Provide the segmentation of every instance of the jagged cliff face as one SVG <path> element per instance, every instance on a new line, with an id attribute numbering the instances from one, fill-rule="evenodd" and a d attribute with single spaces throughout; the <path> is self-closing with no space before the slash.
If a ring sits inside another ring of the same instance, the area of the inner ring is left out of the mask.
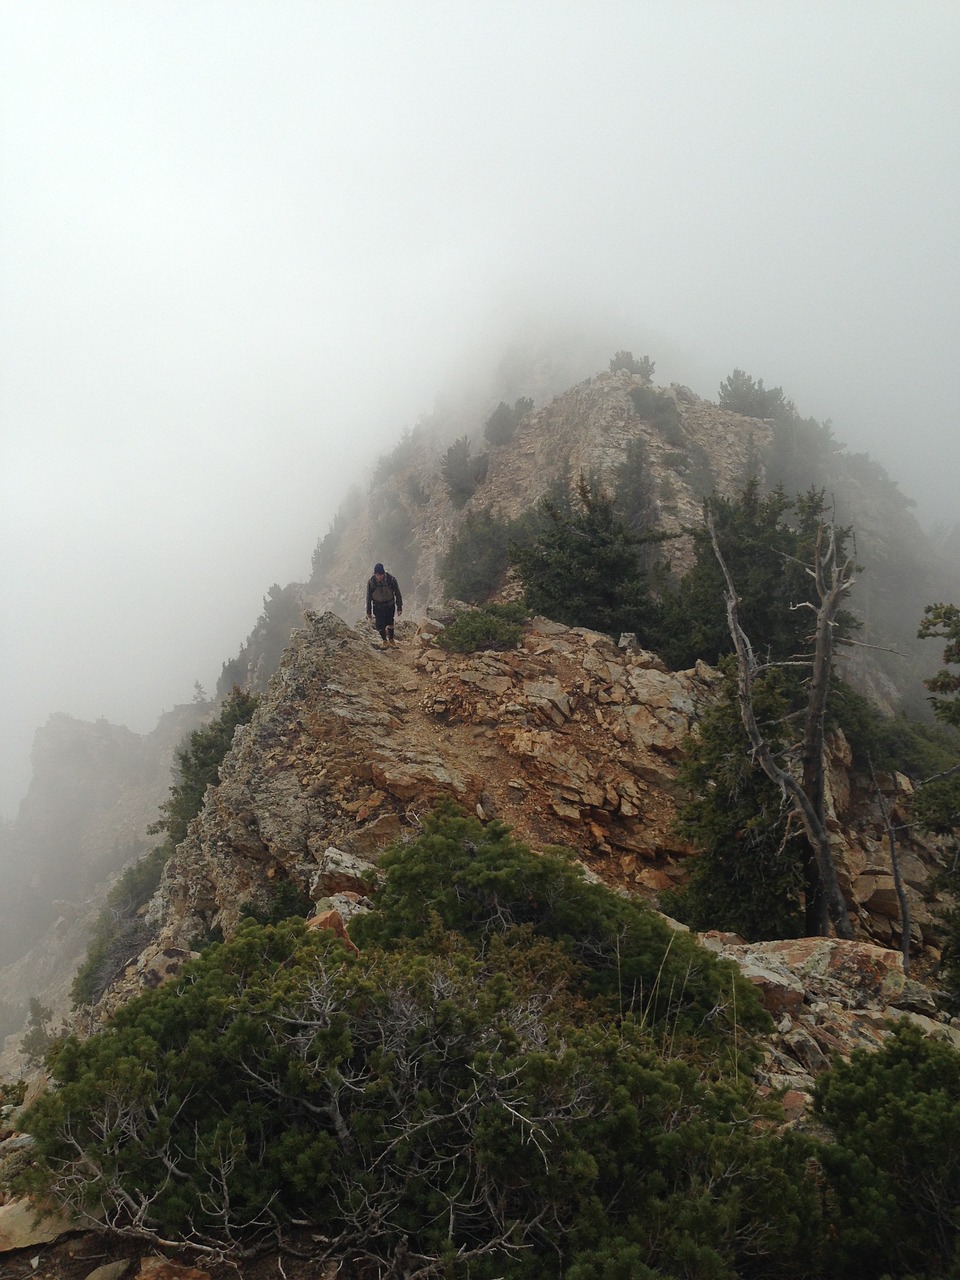
<path id="1" fill-rule="evenodd" d="M 233 750 L 195 828 L 171 864 L 154 910 L 161 944 L 186 949 L 213 929 L 233 929 L 239 904 L 276 878 L 289 878 L 306 890 L 328 845 L 373 858 L 394 838 L 417 828 L 418 816 L 447 794 L 471 811 L 504 819 L 535 847 L 575 843 L 600 873 L 652 889 L 672 883 L 689 851 L 671 832 L 680 746 L 711 686 L 708 669 L 670 675 L 651 653 L 624 653 L 607 637 L 538 620 L 528 629 L 520 650 L 453 656 L 431 642 L 437 624 L 401 624 L 398 651 L 373 648 L 373 631 L 355 630 L 331 614 L 309 616 L 308 627 L 298 632 L 250 725 L 238 731 Z"/>
<path id="2" fill-rule="evenodd" d="M 373 861 L 390 841 L 416 831 L 420 817 L 440 796 L 453 795 L 465 809 L 504 820 L 536 850 L 556 843 L 572 847 L 593 875 L 650 900 L 682 879 L 692 850 L 674 834 L 678 768 L 684 739 L 717 692 L 717 674 L 702 664 L 690 672 L 667 672 L 655 656 L 594 633 L 537 619 L 526 628 L 520 648 L 502 653 L 451 655 L 436 645 L 437 622 L 402 623 L 399 650 L 374 649 L 371 631 L 353 629 L 331 613 L 307 616 L 305 628 L 297 632 L 251 723 L 237 730 L 234 746 L 188 838 L 172 860 L 149 911 L 155 939 L 103 1001 L 98 1016 L 169 973 L 216 931 L 229 935 L 239 919 L 241 903 L 259 899 L 282 879 L 319 898 L 317 867 L 330 847 Z M 850 775 L 846 744 L 839 738 L 832 745 L 829 794 L 830 823 L 844 891 L 858 913 L 860 936 L 891 943 L 898 914 L 879 809 L 861 797 Z M 933 948 L 936 940 L 920 898 L 937 851 L 909 842 L 900 852 L 913 906 L 916 944 Z M 886 803 L 897 810 L 898 781 L 886 779 Z"/>
<path id="3" fill-rule="evenodd" d="M 51 917 L 53 900 L 82 898 L 126 862 L 141 856 L 151 844 L 146 828 L 157 819 L 157 808 L 170 786 L 174 752 L 187 733 L 202 721 L 203 708 L 190 703 L 162 716 L 153 732 L 141 735 L 103 720 L 84 722 L 62 714 L 55 715 L 36 733 L 32 755 L 32 779 L 16 820 L 6 834 L 4 852 L 4 899 L 0 911 L 3 925 L 0 953 L 0 963 L 19 955 L 40 924 Z"/>
<path id="4" fill-rule="evenodd" d="M 612 493 L 615 473 L 633 441 L 642 442 L 651 494 L 650 526 L 674 536 L 659 549 L 677 576 L 691 567 L 692 541 L 683 531 L 701 522 L 703 497 L 714 490 L 729 498 L 739 492 L 752 473 L 771 486 L 784 477 L 767 471 L 765 459 L 776 465 L 773 423 L 726 411 L 677 384 L 658 390 L 676 406 L 675 418 L 659 425 L 638 411 L 631 393 L 644 385 L 640 377 L 621 370 L 590 377 L 524 417 L 510 442 L 488 447 L 476 423 L 472 451 L 488 455 L 487 476 L 461 510 L 451 504 L 440 467 L 448 440 L 437 426 L 417 428 L 391 458 L 383 459 L 368 493 L 346 503 L 323 547 L 320 566 L 302 592 L 304 600 L 318 612 L 332 610 L 351 623 L 363 612 L 363 589 L 375 561 L 383 560 L 399 576 L 409 607 L 420 611 L 443 598 L 442 561 L 468 512 L 491 510 L 511 520 L 535 504 L 563 471 L 599 477 Z M 924 603 L 957 595 L 960 585 L 952 562 L 934 550 L 896 484 L 867 455 L 849 455 L 838 445 L 808 464 L 812 472 L 803 480 L 794 460 L 787 486 L 821 485 L 839 523 L 851 528 L 857 556 L 864 568 L 852 592 L 851 605 L 866 626 L 862 638 L 874 647 L 846 650 L 841 658 L 848 677 L 888 713 L 905 707 L 913 716 L 925 712 L 921 678 L 935 669 L 936 655 L 915 640 Z M 402 556 L 391 544 L 391 530 L 410 532 Z"/>
<path id="5" fill-rule="evenodd" d="M 0 1046 L 9 1032 L 12 1045 L 20 1033 L 14 1017 L 34 995 L 59 1018 L 69 1012 L 72 977 L 85 956 L 92 929 L 110 883 L 124 866 L 142 857 L 155 843 L 146 829 L 157 819 L 159 804 L 168 796 L 176 747 L 210 712 L 197 704 L 187 704 L 161 716 L 155 729 L 144 736 L 102 720 L 87 723 L 62 714 L 53 716 L 35 736 L 31 784 L 15 821 L 3 835 L 3 892 L 0 896 L 0 1004 L 9 1016 L 0 1027 Z M 0 1055 L 0 1076 L 13 1073 L 18 1061 L 11 1047 Z"/>
<path id="6" fill-rule="evenodd" d="M 462 510 L 451 505 L 439 467 L 444 444 L 430 430 L 413 435 L 396 467 L 372 485 L 369 500 L 354 503 L 319 574 L 310 584 L 305 596 L 316 611 L 332 610 L 351 622 L 363 609 L 363 588 L 376 560 L 384 561 L 390 569 L 391 549 L 377 540 L 378 518 L 385 506 L 401 504 L 416 552 L 416 567 L 409 581 L 400 582 L 412 606 L 419 610 L 442 599 L 441 562 L 467 511 L 490 509 L 511 520 L 537 502 L 563 470 L 597 476 L 608 485 L 631 440 L 643 440 L 655 499 L 657 526 L 672 534 L 700 518 L 702 496 L 714 487 L 729 496 L 743 486 L 759 451 L 770 442 L 770 424 L 722 410 L 678 385 L 665 390 L 677 406 L 677 425 L 665 431 L 638 415 L 630 392 L 644 385 L 641 378 L 622 370 L 586 380 L 530 414 L 520 424 L 512 441 L 490 449 L 480 437 L 474 451 L 489 453 L 487 476 Z M 678 570 L 690 560 L 689 540 L 669 544 Z"/>

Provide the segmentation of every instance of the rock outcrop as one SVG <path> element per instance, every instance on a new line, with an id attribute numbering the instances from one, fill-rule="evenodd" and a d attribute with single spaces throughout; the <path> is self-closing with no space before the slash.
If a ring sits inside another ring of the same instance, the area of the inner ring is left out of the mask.
<path id="1" fill-rule="evenodd" d="M 607 636 L 537 620 L 527 629 L 520 649 L 455 656 L 435 645 L 429 626 L 420 634 L 404 623 L 398 652 L 373 649 L 368 632 L 354 630 L 333 614 L 310 615 L 297 633 L 251 723 L 241 728 L 201 814 L 170 864 L 149 913 L 156 935 L 149 954 L 186 955 L 213 931 L 231 933 L 244 903 L 261 898 L 284 879 L 318 900 L 343 890 L 367 890 L 361 860 L 373 861 L 392 840 L 416 830 L 420 817 L 445 795 L 486 819 L 500 817 L 536 849 L 551 844 L 573 844 L 601 877 L 651 892 L 678 881 L 690 849 L 672 833 L 681 743 L 712 694 L 713 674 L 706 668 L 670 674 L 652 654 L 620 650 Z M 121 999 L 143 980 L 144 959 L 129 970 Z"/>
<path id="2" fill-rule="evenodd" d="M 799 1126 L 811 1122 L 810 1106 L 816 1078 L 827 1069 L 834 1054 L 847 1059 L 855 1049 L 876 1050 L 891 1033 L 892 1026 L 902 1018 L 917 1024 L 923 1032 L 960 1048 L 960 1021 L 941 1016 L 928 988 L 905 978 L 901 953 L 869 943 L 828 938 L 810 938 L 749 944 L 732 935 L 712 933 L 699 935 L 705 946 L 737 964 L 759 993 L 763 1004 L 776 1022 L 776 1032 L 767 1042 L 765 1059 L 757 1076 L 763 1092 L 783 1097 L 788 1123 Z"/>
<path id="3" fill-rule="evenodd" d="M 378 518 L 386 505 L 402 509 L 410 548 L 401 583 L 409 609 L 422 611 L 443 598 L 441 561 L 464 518 L 473 510 L 492 510 L 511 520 L 530 508 L 561 475 L 595 475 L 609 488 L 631 442 L 641 442 L 650 483 L 654 524 L 673 536 L 700 520 L 702 496 L 715 488 L 729 496 L 741 488 L 771 436 L 771 424 L 729 412 L 677 385 L 660 391 L 676 409 L 667 428 L 639 412 L 631 393 L 646 386 L 641 377 L 620 369 L 586 379 L 525 416 L 512 440 L 491 449 L 480 438 L 475 451 L 487 453 L 486 476 L 462 509 L 451 504 L 439 465 L 445 445 L 434 432 L 417 428 L 389 460 L 382 460 L 367 503 L 347 502 L 319 558 L 322 568 L 307 587 L 307 597 L 317 612 L 334 611 L 349 621 L 362 605 L 362 589 L 374 561 L 391 555 L 391 548 L 381 546 L 382 528 Z M 690 562 L 690 540 L 678 537 L 670 543 L 670 554 L 679 569 Z"/>
<path id="4" fill-rule="evenodd" d="M 446 795 L 484 820 L 503 819 L 535 850 L 560 844 L 573 847 L 589 870 L 610 885 L 657 903 L 659 893 L 682 882 L 693 851 L 675 832 L 679 766 L 684 740 L 717 693 L 718 674 L 703 664 L 684 672 L 667 672 L 659 659 L 625 638 L 622 647 L 600 634 L 535 618 L 513 651 L 451 654 L 437 644 L 438 624 L 401 625 L 401 649 L 385 652 L 372 646 L 368 630 L 352 628 L 333 614 L 307 614 L 249 725 L 242 727 L 199 816 L 168 868 L 148 913 L 154 939 L 105 999 L 99 1017 L 138 990 L 165 980 L 209 937 L 231 934 L 247 902 L 264 902 L 283 880 L 345 920 L 371 886 L 377 857 L 390 842 L 416 831 L 422 815 Z M 884 945 L 898 942 L 899 923 L 881 812 L 850 774 L 850 751 L 840 735 L 830 743 L 829 820 L 842 884 L 861 937 Z M 914 909 L 912 933 L 916 954 L 935 950 L 936 936 L 921 899 L 937 850 L 904 840 L 900 860 Z M 887 806 L 895 812 L 902 780 L 887 778 Z"/>

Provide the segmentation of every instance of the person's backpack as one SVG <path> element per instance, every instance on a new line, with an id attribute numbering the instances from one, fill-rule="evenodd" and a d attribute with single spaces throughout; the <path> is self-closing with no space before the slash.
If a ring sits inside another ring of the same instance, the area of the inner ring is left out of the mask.
<path id="1" fill-rule="evenodd" d="M 371 603 L 394 603 L 397 586 L 396 578 L 386 572 L 382 583 L 377 582 L 375 576 L 371 580 L 372 585 L 371 594 Z"/>

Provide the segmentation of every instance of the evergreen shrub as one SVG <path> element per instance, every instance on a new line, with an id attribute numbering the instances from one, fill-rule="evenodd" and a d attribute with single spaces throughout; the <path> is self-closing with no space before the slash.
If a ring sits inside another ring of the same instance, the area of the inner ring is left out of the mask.
<path id="1" fill-rule="evenodd" d="M 313 914 L 314 903 L 310 896 L 291 880 L 270 881 L 269 889 L 257 900 L 249 900 L 240 905 L 239 912 L 240 918 L 249 918 L 261 925 L 277 924 L 284 920 L 294 917 L 306 920 Z"/>
<path id="2" fill-rule="evenodd" d="M 481 603 L 499 586 L 508 568 L 508 549 L 511 536 L 511 524 L 487 509 L 467 512 L 441 563 L 441 574 L 446 595 L 450 598 L 476 604 Z"/>
<path id="3" fill-rule="evenodd" d="M 391 452 L 379 456 L 373 475 L 372 487 L 379 487 L 400 472 L 415 464 L 418 458 L 425 433 L 423 425 L 419 423 L 414 429 L 405 428 L 397 444 Z"/>
<path id="4" fill-rule="evenodd" d="M 702 717 L 696 734 L 687 740 L 678 779 L 688 796 L 679 806 L 677 830 L 700 850 L 685 886 L 661 898 L 665 909 L 696 930 L 716 929 L 736 933 L 751 941 L 799 937 L 804 931 L 802 858 L 804 849 L 803 837 L 788 827 L 788 813 L 779 790 L 754 760 L 740 714 L 735 673 L 728 662 L 721 698 Z M 780 736 L 771 727 L 783 721 L 787 706 L 776 670 L 757 680 L 754 686 L 754 708 L 759 720 L 768 728 L 768 742 L 775 754 L 781 750 Z"/>
<path id="5" fill-rule="evenodd" d="M 421 939 L 433 929 L 435 920 L 483 947 L 491 936 L 525 926 L 562 946 L 577 964 L 584 993 L 609 1000 L 622 1011 L 703 1036 L 730 1029 L 734 1003 L 742 1026 L 757 1028 L 768 1024 L 753 990 L 745 986 L 734 968 L 717 960 L 686 934 L 675 933 L 654 913 L 635 900 L 622 898 L 603 886 L 589 883 L 567 849 L 535 855 L 500 822 L 484 825 L 447 804 L 425 820 L 422 835 L 412 843 L 394 846 L 378 863 L 386 877 L 375 897 L 376 911 L 355 921 L 359 937 L 385 947 L 403 939 Z"/>
<path id="6" fill-rule="evenodd" d="M 932 1280 L 956 1280 L 960 1275 L 960 1054 L 952 1045 L 923 1036 L 919 1029 L 902 1021 L 880 1051 L 855 1050 L 849 1062 L 835 1061 L 832 1070 L 819 1079 L 816 1094 L 817 1111 L 833 1133 L 837 1144 L 823 1153 L 833 1187 L 837 1229 L 838 1274 L 864 1280 L 883 1275 L 928 1277 Z"/>
<path id="7" fill-rule="evenodd" d="M 441 472 L 447 487 L 449 498 L 456 508 L 462 507 L 486 478 L 488 467 L 488 458 L 486 454 L 472 456 L 470 443 L 467 435 L 459 438 L 446 450 L 441 463 Z"/>
<path id="8" fill-rule="evenodd" d="M 241 1259 L 297 1230 L 311 1231 L 311 1264 L 358 1276 L 412 1273 L 462 1280 L 796 1280 L 956 1279 L 960 1075 L 956 1052 L 907 1030 L 874 1058 L 859 1054 L 820 1084 L 819 1105 L 834 1142 L 777 1130 L 778 1105 L 760 1100 L 747 1075 L 758 1060 L 749 1028 L 770 1025 L 750 985 L 687 934 L 676 934 L 642 905 L 589 882 L 564 850 L 533 854 L 497 822 L 485 826 L 446 805 L 429 817 L 416 838 L 387 852 L 374 912 L 351 926 L 362 953 L 350 954 L 339 939 L 290 920 L 268 927 L 245 921 L 230 941 L 211 947 L 168 984 L 127 1004 L 99 1034 L 62 1041 L 49 1058 L 54 1084 L 20 1121 L 35 1140 L 32 1165 L 18 1185 L 146 1240 L 176 1240 Z"/>
<path id="9" fill-rule="evenodd" d="M 720 387 L 718 403 L 722 409 L 750 417 L 763 418 L 771 418 L 784 409 L 792 409 L 790 402 L 785 400 L 783 391 L 781 387 L 765 388 L 762 378 L 756 381 L 740 369 L 735 369 Z"/>
<path id="10" fill-rule="evenodd" d="M 179 843 L 186 838 L 190 822 L 200 812 L 207 787 L 219 781 L 219 767 L 231 746 L 236 726 L 250 722 L 259 699 L 235 686 L 221 707 L 219 715 L 209 724 L 191 733 L 186 744 L 176 752 L 177 780 L 170 789 L 169 799 L 161 804 L 159 818 L 148 830 L 166 837 L 148 855 L 126 869 L 108 893 L 106 905 L 97 919 L 84 961 L 80 965 L 70 990 L 74 1008 L 96 1002 L 122 965 L 131 959 L 149 939 L 149 930 L 140 911 L 158 888 L 164 866 Z"/>
<path id="11" fill-rule="evenodd" d="M 656 498 L 656 482 L 651 470 L 646 443 L 641 436 L 635 436 L 627 443 L 623 460 L 617 467 L 615 473 L 615 503 L 618 512 L 636 534 L 641 535 L 657 522 L 659 513 Z"/>
<path id="12" fill-rule="evenodd" d="M 626 630 L 649 638 L 657 627 L 657 609 L 650 596 L 643 560 L 646 542 L 660 541 L 659 535 L 637 535 L 619 514 L 614 503 L 597 484 L 581 476 L 574 495 L 559 503 L 551 494 L 538 504 L 536 533 L 528 542 L 511 541 L 510 559 L 524 588 L 524 600 L 530 612 L 570 626 L 584 626 L 616 637 Z"/>
<path id="13" fill-rule="evenodd" d="M 484 424 L 484 437 L 493 446 L 503 445 L 512 439 L 522 418 L 534 408 L 532 399 L 522 397 L 517 399 L 512 407 L 502 400 Z"/>
<path id="14" fill-rule="evenodd" d="M 642 420 L 649 422 L 662 434 L 667 443 L 677 447 L 684 445 L 685 438 L 676 401 L 672 396 L 649 387 L 639 387 L 631 390 L 630 395 L 637 414 Z"/>
<path id="15" fill-rule="evenodd" d="M 441 647 L 454 652 L 472 652 L 484 649 L 496 649 L 500 650 L 516 648 L 522 636 L 522 621 L 526 615 L 522 606 L 489 604 L 476 609 L 465 610 L 437 636 L 436 643 Z"/>
<path id="16" fill-rule="evenodd" d="M 645 383 L 651 382 L 655 369 L 655 365 L 648 356 L 643 356 L 638 359 L 633 356 L 632 352 L 625 350 L 620 350 L 609 360 L 609 371 L 614 372 L 622 369 L 641 377 Z"/>

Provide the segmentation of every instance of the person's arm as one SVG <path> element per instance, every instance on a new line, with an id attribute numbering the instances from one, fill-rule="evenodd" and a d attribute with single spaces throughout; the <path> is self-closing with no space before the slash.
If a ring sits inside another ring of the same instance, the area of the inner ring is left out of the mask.
<path id="1" fill-rule="evenodd" d="M 368 579 L 366 587 L 366 615 L 369 619 L 372 615 L 372 588 L 371 581 Z"/>
<path id="2" fill-rule="evenodd" d="M 393 587 L 397 613 L 402 615 L 403 608 L 402 595 L 397 580 L 393 577 Z"/>

